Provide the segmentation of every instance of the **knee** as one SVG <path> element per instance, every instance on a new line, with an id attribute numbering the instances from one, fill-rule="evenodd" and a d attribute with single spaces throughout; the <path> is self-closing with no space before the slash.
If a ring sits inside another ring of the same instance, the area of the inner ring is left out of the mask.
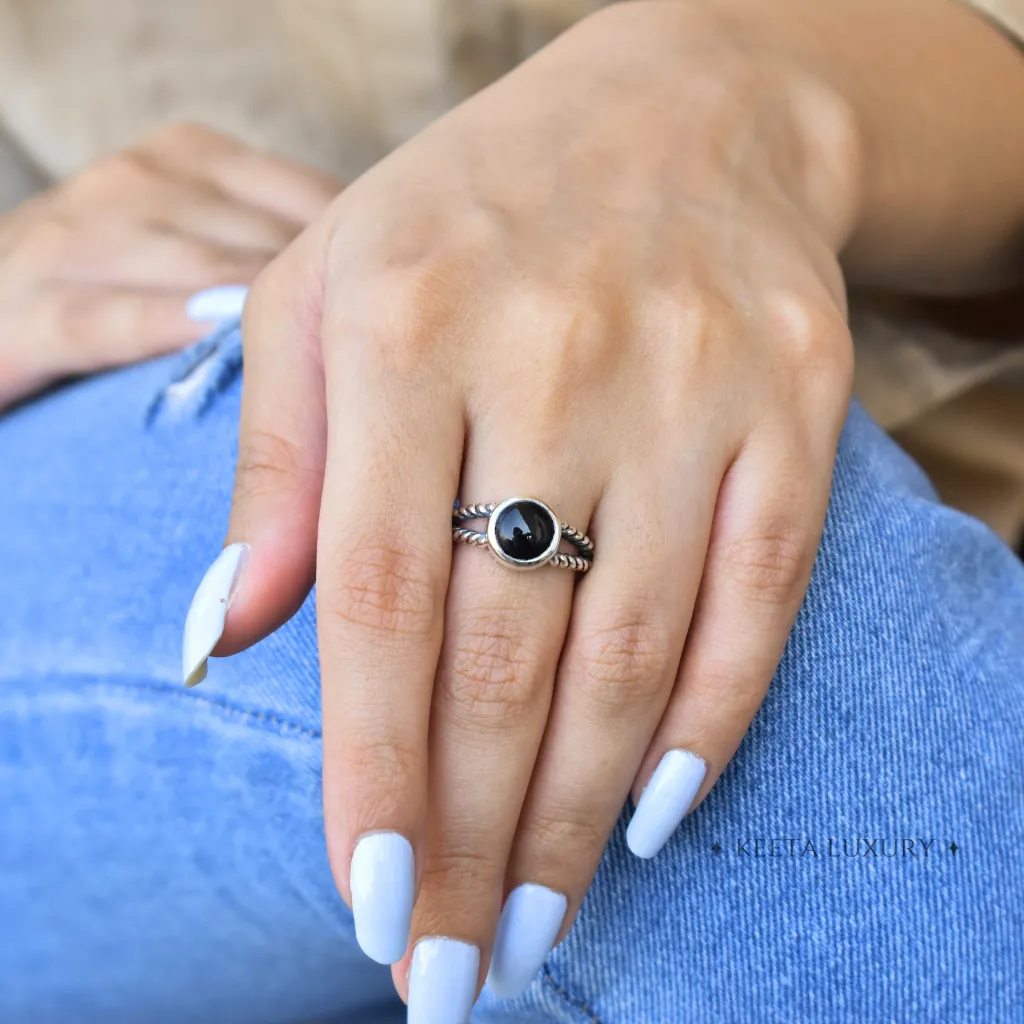
<path id="1" fill-rule="evenodd" d="M 986 527 L 940 504 L 922 471 L 855 406 L 842 435 L 827 523 L 809 591 L 764 706 L 716 788 L 654 860 L 641 862 L 628 853 L 619 824 L 572 934 L 553 954 L 528 996 L 537 1018 L 588 1021 L 753 1019 L 758 1006 L 763 1018 L 818 1019 L 844 1004 L 869 1020 L 898 1015 L 900 1005 L 934 1006 L 953 994 L 936 965 L 939 953 L 919 941 L 943 920 L 971 933 L 963 969 L 980 984 L 991 958 L 1007 958 L 1020 946 L 1011 930 L 976 927 L 978 906 L 992 902 L 1004 869 L 982 851 L 994 832 L 1024 843 L 1024 823 L 1015 810 L 1024 796 L 1024 755 L 1018 738 L 1024 717 L 1024 630 L 1024 567 Z M 907 837 L 931 843 L 935 861 L 887 862 L 871 871 L 862 863 L 823 861 L 828 839 L 885 839 L 887 851 Z M 860 922 L 855 941 L 839 963 L 820 956 L 809 937 L 850 920 Z M 968 881 L 948 851 L 950 839 L 975 851 L 974 873 Z M 754 860 L 749 839 L 782 841 L 783 859 Z M 890 964 L 891 990 L 878 992 L 869 982 L 878 963 Z M 788 857 L 790 837 L 800 852 L 813 843 L 815 856 Z M 957 999 L 980 999 L 980 985 L 968 985 Z"/>

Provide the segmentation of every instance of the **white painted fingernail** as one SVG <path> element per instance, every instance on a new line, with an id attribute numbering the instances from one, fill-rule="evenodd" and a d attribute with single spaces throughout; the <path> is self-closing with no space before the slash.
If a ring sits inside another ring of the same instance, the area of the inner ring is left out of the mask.
<path id="1" fill-rule="evenodd" d="M 667 752 L 660 761 L 642 794 L 626 833 L 627 846 L 637 857 L 649 858 L 658 853 L 681 822 L 692 804 L 706 773 L 706 764 L 702 759 L 687 751 L 677 749 Z"/>
<path id="2" fill-rule="evenodd" d="M 207 659 L 222 634 L 227 613 L 235 594 L 249 551 L 249 544 L 235 543 L 225 548 L 207 571 L 194 596 L 187 615 L 184 629 L 182 655 L 183 681 L 186 687 L 194 686 L 206 677 Z"/>
<path id="3" fill-rule="evenodd" d="M 478 978 L 480 953 L 476 946 L 452 938 L 433 937 L 420 940 L 414 949 L 408 982 L 408 1024 L 467 1024 L 475 1000 Z"/>
<path id="4" fill-rule="evenodd" d="M 350 884 L 357 941 L 364 952 L 372 959 L 383 964 L 393 964 L 401 959 L 407 948 L 413 907 L 415 882 L 413 849 L 407 838 L 392 832 L 364 835 L 356 845 L 351 861 Z"/>
<path id="5" fill-rule="evenodd" d="M 243 285 L 227 285 L 213 288 L 198 292 L 189 299 L 186 306 L 187 315 L 194 321 L 219 323 L 224 321 L 236 319 L 241 317 L 248 292 L 248 287 Z"/>
<path id="6" fill-rule="evenodd" d="M 536 976 L 553 946 L 564 919 L 567 907 L 567 898 L 562 894 L 537 884 L 527 883 L 519 886 L 509 894 L 499 919 L 492 958 L 486 985 L 500 999 L 514 998 L 523 994 Z"/>

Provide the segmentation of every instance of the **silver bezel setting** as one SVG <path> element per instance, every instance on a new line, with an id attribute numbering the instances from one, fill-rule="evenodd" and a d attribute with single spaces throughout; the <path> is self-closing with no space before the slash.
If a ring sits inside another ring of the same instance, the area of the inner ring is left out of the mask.
<path id="1" fill-rule="evenodd" d="M 499 502 L 488 518 L 486 536 L 491 551 L 502 563 L 514 569 L 524 571 L 538 568 L 549 563 L 559 549 L 562 537 L 562 525 L 559 519 L 545 502 L 531 496 L 515 496 Z M 497 522 L 500 515 L 510 506 L 522 502 L 529 502 L 541 507 L 550 518 L 554 528 L 553 539 L 543 553 L 530 560 L 520 560 L 509 555 L 501 548 L 496 535 Z"/>

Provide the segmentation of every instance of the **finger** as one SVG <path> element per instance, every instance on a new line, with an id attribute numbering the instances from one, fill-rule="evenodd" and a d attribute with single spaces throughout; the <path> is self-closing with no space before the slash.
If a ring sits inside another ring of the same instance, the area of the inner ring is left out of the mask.
<path id="1" fill-rule="evenodd" d="M 316 539 L 325 450 L 324 384 L 320 354 L 319 275 L 306 271 L 317 259 L 318 238 L 310 235 L 296 243 L 258 280 L 249 293 L 243 324 L 245 366 L 236 471 L 226 547 L 199 586 L 186 620 L 183 648 L 183 677 L 187 686 L 205 678 L 207 658 L 216 646 L 219 656 L 237 652 L 271 632 L 293 615 L 310 591 L 315 575 Z"/>
<path id="2" fill-rule="evenodd" d="M 824 518 L 831 461 L 826 441 L 832 432 L 825 428 L 814 444 L 817 451 L 812 459 L 806 444 L 796 445 L 787 436 L 751 441 L 731 467 L 721 491 L 696 609 L 673 695 L 634 784 L 638 806 L 627 831 L 628 847 L 639 857 L 655 856 L 690 809 L 707 793 L 735 751 L 766 694 L 806 590 Z"/>
<path id="3" fill-rule="evenodd" d="M 399 322 L 360 324 L 350 310 L 333 315 L 325 332 L 329 338 L 327 375 L 331 430 L 320 524 L 317 605 L 323 697 L 324 798 L 328 851 L 339 890 L 352 907 L 358 941 L 367 955 L 384 964 L 398 961 L 406 950 L 427 810 L 428 729 L 432 689 L 441 644 L 445 597 L 451 560 L 451 513 L 462 455 L 463 407 L 450 379 L 432 373 Z M 374 335 L 373 346 L 360 336 L 365 329 Z"/>
<path id="4" fill-rule="evenodd" d="M 89 254 L 83 253 L 69 262 L 71 270 L 64 275 L 67 280 L 85 284 L 104 284 L 150 289 L 166 289 L 195 291 L 219 285 L 251 283 L 275 256 L 274 252 L 224 246 L 180 233 L 176 229 L 162 230 L 153 225 L 144 225 L 132 230 L 131 235 L 96 239 Z"/>
<path id="5" fill-rule="evenodd" d="M 258 253 L 275 255 L 286 247 L 297 235 L 302 228 L 297 223 L 282 218 L 271 212 L 238 200 L 226 198 L 216 193 L 204 193 L 193 187 L 183 188 L 168 204 L 169 208 L 158 219 L 151 222 L 161 231 L 180 234 L 208 244 L 234 250 L 252 250 Z"/>
<path id="6" fill-rule="evenodd" d="M 111 234 L 111 224 L 135 224 L 154 229 L 154 233 L 183 235 L 226 248 L 249 249 L 277 255 L 306 225 L 229 193 L 201 173 L 202 161 L 187 147 L 177 147 L 168 167 L 168 156 L 143 148 L 116 154 L 88 167 L 64 185 L 55 196 L 56 207 L 80 222 L 84 214 L 89 231 L 87 259 L 95 254 L 95 235 Z"/>
<path id="7" fill-rule="evenodd" d="M 184 180 L 198 179 L 211 183 L 225 195 L 301 226 L 311 224 L 341 190 L 341 184 L 331 176 L 301 163 L 256 149 L 230 137 L 198 125 L 185 124 L 172 126 L 156 134 L 141 147 L 141 152 Z"/>
<path id="8" fill-rule="evenodd" d="M 207 329 L 187 316 L 188 293 L 163 291 L 153 292 L 130 288 L 54 286 L 40 294 L 34 292 L 27 303 L 30 336 L 39 340 L 24 350 L 31 364 L 25 368 L 28 376 L 45 375 L 47 367 L 60 366 L 63 373 L 71 375 L 98 371 L 174 351 L 202 337 Z"/>
<path id="9" fill-rule="evenodd" d="M 574 572 L 549 566 L 527 572 L 512 571 L 485 548 L 458 546 L 446 608 L 445 639 L 435 688 L 430 737 L 430 777 L 431 808 L 424 875 L 413 923 L 408 994 L 411 1018 L 421 1019 L 441 993 L 468 1011 L 480 987 L 479 968 L 487 962 L 501 903 L 508 856 L 547 717 L 553 681 L 566 630 L 575 582 Z M 508 430 L 482 437 L 469 450 L 461 487 L 466 500 L 494 500 L 531 490 L 554 500 L 555 515 L 582 529 L 587 525 L 596 494 L 580 472 L 553 460 L 538 465 L 535 454 L 554 450 L 548 439 L 519 431 L 510 447 Z M 495 512 L 497 529 L 512 529 L 517 512 Z M 395 984 L 404 989 L 403 970 L 397 968 Z"/>
<path id="10" fill-rule="evenodd" d="M 668 474 L 662 465 L 619 475 L 604 493 L 592 530 L 601 543 L 593 570 L 577 595 L 546 730 L 509 863 L 506 885 L 509 894 L 500 918 L 487 986 L 497 995 L 511 999 L 527 989 L 559 935 L 565 935 L 580 906 L 671 692 L 697 591 L 720 476 L 718 460 L 710 467 L 695 459 Z"/>

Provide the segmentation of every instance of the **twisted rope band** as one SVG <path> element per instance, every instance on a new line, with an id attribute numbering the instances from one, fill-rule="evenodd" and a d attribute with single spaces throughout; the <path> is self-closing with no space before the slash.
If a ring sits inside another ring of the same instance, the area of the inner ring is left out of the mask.
<path id="1" fill-rule="evenodd" d="M 586 573 L 593 564 L 594 544 L 587 535 L 564 522 L 559 521 L 562 538 L 570 542 L 576 548 L 578 555 L 560 551 L 555 551 L 545 564 L 568 569 L 582 573 Z M 491 502 L 461 506 L 453 510 L 452 517 L 453 524 L 452 533 L 454 542 L 483 547 L 493 547 L 492 542 L 487 533 L 474 530 L 460 524 L 473 519 L 489 519 L 500 503 Z"/>

